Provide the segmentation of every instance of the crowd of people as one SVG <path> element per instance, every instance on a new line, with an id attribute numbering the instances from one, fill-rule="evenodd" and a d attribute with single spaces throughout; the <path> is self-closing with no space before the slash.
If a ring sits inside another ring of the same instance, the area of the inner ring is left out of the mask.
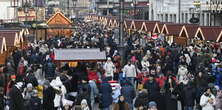
<path id="1" fill-rule="evenodd" d="M 118 47 L 119 41 L 116 31 L 100 24 L 95 22 L 89 22 L 79 21 L 75 23 L 76 28 L 73 36 L 69 38 L 62 36 L 56 36 L 45 41 L 38 41 L 34 43 L 30 43 L 23 49 L 16 49 L 7 60 L 6 65 L 2 65 L 0 71 L 0 110 L 74 110 L 78 109 L 83 110 L 145 110 L 179 110 L 180 107 L 183 110 L 222 110 L 222 44 L 210 42 L 192 43 L 186 46 L 181 46 L 174 43 L 169 44 L 166 40 L 166 36 L 159 34 L 154 35 L 158 37 L 153 39 L 152 34 L 137 32 L 124 33 L 124 48 L 121 54 Z M 101 51 L 106 51 L 107 61 L 103 62 L 74 62 L 74 66 L 67 62 L 58 63 L 54 61 L 55 56 L 53 51 L 59 48 L 100 48 Z"/>

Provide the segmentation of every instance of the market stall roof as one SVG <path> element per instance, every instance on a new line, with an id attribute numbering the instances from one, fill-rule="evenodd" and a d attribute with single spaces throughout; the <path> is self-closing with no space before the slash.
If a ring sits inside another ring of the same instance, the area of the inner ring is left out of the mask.
<path id="1" fill-rule="evenodd" d="M 131 22 L 130 29 L 135 30 L 137 29 L 135 23 L 135 21 L 133 19 Z"/>
<path id="2" fill-rule="evenodd" d="M 163 33 L 168 35 L 179 36 L 181 30 L 183 26 L 182 24 L 175 24 L 171 23 L 167 23 L 163 25 L 162 32 Z"/>
<path id="3" fill-rule="evenodd" d="M 2 31 L 4 30 L 0 30 L 0 36 L 4 36 L 6 40 L 6 43 L 8 47 L 13 47 L 17 45 L 17 43 L 18 45 L 20 41 L 19 40 L 19 33 L 18 32 L 20 31 L 16 31 L 8 30 L 9 31 L 6 30 Z"/>
<path id="4" fill-rule="evenodd" d="M 195 35 L 199 26 L 195 24 L 185 24 L 182 28 L 180 32 L 179 38 L 180 37 L 182 37 L 193 38 Z"/>
<path id="5" fill-rule="evenodd" d="M 146 21 L 146 25 L 148 33 L 149 32 L 160 33 L 161 30 L 160 29 L 158 25 L 158 22 L 160 21 Z"/>
<path id="6" fill-rule="evenodd" d="M 137 30 L 140 30 L 143 24 L 144 20 L 134 20 L 135 25 Z"/>
<path id="7" fill-rule="evenodd" d="M 219 40 L 218 39 L 221 35 L 222 28 L 221 27 L 213 26 L 215 27 L 210 26 L 212 27 L 208 26 L 202 26 L 198 28 L 196 33 L 195 36 L 195 37 L 200 38 L 200 40 L 215 41 Z"/>
<path id="8" fill-rule="evenodd" d="M 105 51 L 100 51 L 100 49 L 57 49 L 54 51 L 55 55 L 55 61 L 105 61 L 106 59 L 106 55 Z"/>
<path id="9" fill-rule="evenodd" d="M 128 19 L 127 19 L 123 22 L 125 22 L 125 27 L 126 29 L 130 29 L 130 27 L 132 20 Z"/>
<path id="10" fill-rule="evenodd" d="M 139 31 L 144 32 L 142 31 L 147 32 L 147 29 L 146 22 L 143 22 Z"/>

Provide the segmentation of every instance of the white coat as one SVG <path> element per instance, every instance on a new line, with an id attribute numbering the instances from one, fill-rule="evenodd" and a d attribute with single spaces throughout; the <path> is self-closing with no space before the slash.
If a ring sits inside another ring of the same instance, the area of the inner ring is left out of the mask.
<path id="1" fill-rule="evenodd" d="M 136 68 L 133 64 L 129 65 L 128 64 L 124 66 L 123 71 L 126 75 L 126 77 L 131 77 L 135 78 L 136 76 Z"/>
<path id="2" fill-rule="evenodd" d="M 210 96 L 205 96 L 205 95 L 204 93 L 201 97 L 200 102 L 201 107 L 202 105 L 202 110 L 214 110 L 214 105 L 216 104 L 215 97 L 212 93 Z M 213 100 L 213 103 L 209 103 L 210 98 L 211 99 Z"/>
<path id="3" fill-rule="evenodd" d="M 178 70 L 178 75 L 177 73 L 178 77 L 177 75 L 179 83 L 187 84 L 187 76 L 188 72 L 187 68 L 186 68 L 183 66 L 181 66 Z"/>
<path id="4" fill-rule="evenodd" d="M 104 66 L 105 74 L 106 77 L 113 77 L 114 76 L 114 72 L 116 69 L 115 65 L 111 62 L 113 61 L 107 61 Z"/>

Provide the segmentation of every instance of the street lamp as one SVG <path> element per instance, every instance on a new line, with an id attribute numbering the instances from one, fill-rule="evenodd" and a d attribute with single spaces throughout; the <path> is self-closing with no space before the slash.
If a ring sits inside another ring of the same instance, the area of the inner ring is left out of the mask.
<path id="1" fill-rule="evenodd" d="M 132 6 L 134 8 L 133 12 L 134 16 L 133 16 L 135 20 L 136 18 L 136 8 L 137 0 L 133 0 L 132 4 L 131 2 L 131 8 Z"/>

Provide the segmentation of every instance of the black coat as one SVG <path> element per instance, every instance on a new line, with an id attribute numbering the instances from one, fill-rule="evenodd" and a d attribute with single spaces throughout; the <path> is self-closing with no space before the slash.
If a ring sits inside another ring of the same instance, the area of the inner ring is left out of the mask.
<path id="1" fill-rule="evenodd" d="M 37 97 L 32 97 L 30 100 L 31 109 L 29 110 L 42 110 L 41 99 Z"/>
<path id="2" fill-rule="evenodd" d="M 142 106 L 146 106 L 149 101 L 148 96 L 149 95 L 145 92 L 143 92 L 139 93 L 139 94 L 135 101 L 134 107 L 136 107 L 136 108 L 142 105 Z"/>
<path id="3" fill-rule="evenodd" d="M 45 70 L 45 74 L 46 78 L 50 77 L 54 77 L 55 75 L 55 71 L 56 67 L 55 64 L 51 63 L 53 62 L 47 62 L 49 63 L 45 64 L 44 68 Z"/>
<path id="4" fill-rule="evenodd" d="M 19 89 L 15 86 L 14 85 L 9 93 L 10 101 L 10 110 L 25 110 L 24 101 L 21 90 Z"/>
<path id="5" fill-rule="evenodd" d="M 149 98 L 151 101 L 155 101 L 157 98 L 159 94 L 160 88 L 159 90 L 159 86 L 155 81 L 155 80 L 151 82 L 150 81 L 146 81 L 146 83 L 144 85 L 144 89 L 146 89 L 148 93 Z"/>
<path id="6" fill-rule="evenodd" d="M 51 87 L 48 88 L 43 91 L 43 109 L 46 110 L 53 110 L 54 108 L 54 101 L 53 103 L 55 96 L 55 92 L 53 88 Z"/>
<path id="7" fill-rule="evenodd" d="M 111 85 L 107 82 L 103 82 L 100 87 L 101 98 L 102 108 L 104 108 L 109 107 L 112 103 L 113 102 L 112 95 L 112 90 Z"/>
<path id="8" fill-rule="evenodd" d="M 183 92 L 184 104 L 186 106 L 194 106 L 194 105 L 196 94 L 195 88 L 191 87 L 185 87 Z"/>

